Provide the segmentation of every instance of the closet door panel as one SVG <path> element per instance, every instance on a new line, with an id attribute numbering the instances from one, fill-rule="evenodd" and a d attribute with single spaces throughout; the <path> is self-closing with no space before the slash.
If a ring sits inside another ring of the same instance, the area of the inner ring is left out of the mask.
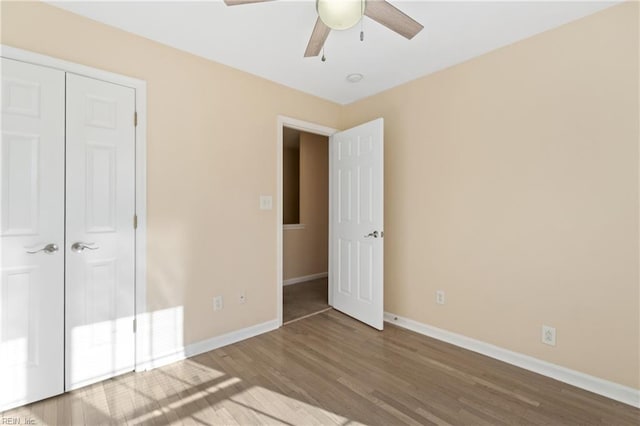
<path id="1" fill-rule="evenodd" d="M 65 72 L 7 59 L 2 59 L 2 127 L 0 173 L 1 177 L 0 284 L 0 411 L 56 395 L 64 391 L 64 346 L 63 342 L 64 322 L 64 157 Z"/>
<path id="2" fill-rule="evenodd" d="M 67 233 L 66 256 L 66 388 L 69 390 L 134 370 L 134 235 L 133 220 L 135 209 L 135 131 L 134 124 L 135 90 L 122 86 L 72 74 L 67 74 L 67 134 L 66 155 L 67 161 L 66 180 L 67 184 L 66 215 Z"/>

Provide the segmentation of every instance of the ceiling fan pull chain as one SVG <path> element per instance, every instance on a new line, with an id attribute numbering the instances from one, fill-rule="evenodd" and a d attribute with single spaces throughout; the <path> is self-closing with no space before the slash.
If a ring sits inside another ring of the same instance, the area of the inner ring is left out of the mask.
<path id="1" fill-rule="evenodd" d="M 321 61 L 324 62 L 326 62 L 325 51 L 323 46 L 322 53 L 323 51 Z"/>

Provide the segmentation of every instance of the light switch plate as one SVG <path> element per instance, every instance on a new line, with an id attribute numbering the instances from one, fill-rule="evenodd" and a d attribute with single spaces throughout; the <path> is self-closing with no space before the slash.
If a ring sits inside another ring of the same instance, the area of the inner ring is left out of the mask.
<path id="1" fill-rule="evenodd" d="M 273 205 L 272 196 L 268 195 L 261 195 L 260 198 L 260 209 L 263 210 L 272 210 Z"/>

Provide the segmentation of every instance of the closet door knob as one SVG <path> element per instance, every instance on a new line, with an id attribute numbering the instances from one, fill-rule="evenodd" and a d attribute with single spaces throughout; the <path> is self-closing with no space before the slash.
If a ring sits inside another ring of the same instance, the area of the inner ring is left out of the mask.
<path id="1" fill-rule="evenodd" d="M 71 246 L 71 250 L 77 253 L 83 252 L 86 249 L 93 250 L 97 250 L 99 247 L 95 245 L 95 243 L 76 242 Z"/>
<path id="2" fill-rule="evenodd" d="M 52 254 L 58 251 L 59 247 L 55 244 L 51 243 L 46 245 L 42 248 L 37 250 L 32 251 L 28 250 L 27 251 L 28 254 L 35 254 L 41 252 L 43 252 L 47 254 Z"/>

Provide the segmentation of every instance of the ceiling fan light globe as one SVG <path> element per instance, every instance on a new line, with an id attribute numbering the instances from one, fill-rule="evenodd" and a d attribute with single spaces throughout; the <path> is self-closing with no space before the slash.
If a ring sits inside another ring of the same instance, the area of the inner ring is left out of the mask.
<path id="1" fill-rule="evenodd" d="M 362 18 L 364 12 L 365 0 L 316 0 L 316 9 L 321 20 L 330 28 L 336 30 L 344 30 L 355 26 Z"/>

